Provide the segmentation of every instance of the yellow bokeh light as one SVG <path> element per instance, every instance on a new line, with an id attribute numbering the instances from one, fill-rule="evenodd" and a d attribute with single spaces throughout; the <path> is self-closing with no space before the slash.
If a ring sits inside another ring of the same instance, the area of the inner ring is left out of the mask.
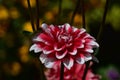
<path id="1" fill-rule="evenodd" d="M 54 19 L 54 14 L 50 11 L 49 11 L 45 13 L 45 16 L 46 20 L 51 21 L 55 20 Z"/>
<path id="2" fill-rule="evenodd" d="M 3 6 L 0 6 L 0 20 L 5 20 L 9 18 L 9 14 L 7 9 Z"/>
<path id="3" fill-rule="evenodd" d="M 81 24 L 82 22 L 82 16 L 78 14 L 76 14 L 74 18 L 74 23 L 77 24 Z"/>
<path id="4" fill-rule="evenodd" d="M 20 55 L 28 54 L 29 50 L 28 46 L 27 45 L 23 45 L 25 46 L 22 46 L 19 50 Z"/>
<path id="5" fill-rule="evenodd" d="M 12 8 L 8 11 L 10 12 L 10 17 L 14 19 L 19 18 L 20 14 L 16 8 Z"/>
<path id="6" fill-rule="evenodd" d="M 22 5 L 26 8 L 28 8 L 28 5 L 27 0 L 20 0 L 22 1 Z M 30 3 L 31 7 L 35 7 L 36 3 L 36 0 L 30 0 Z"/>
<path id="7" fill-rule="evenodd" d="M 19 74 L 21 70 L 21 66 L 20 63 L 16 62 L 14 62 L 11 67 L 11 74 L 15 76 Z"/>
<path id="8" fill-rule="evenodd" d="M 19 50 L 20 61 L 21 60 L 23 62 L 28 62 L 29 60 L 29 54 L 28 56 L 29 51 L 29 47 L 27 45 L 23 45 Z"/>
<path id="9" fill-rule="evenodd" d="M 27 22 L 23 24 L 23 29 L 24 31 L 33 32 L 32 26 L 30 22 Z"/>

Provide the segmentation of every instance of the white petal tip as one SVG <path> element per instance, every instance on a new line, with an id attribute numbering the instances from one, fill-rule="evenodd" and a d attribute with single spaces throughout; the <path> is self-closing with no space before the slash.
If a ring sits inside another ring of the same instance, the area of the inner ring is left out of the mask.
<path id="1" fill-rule="evenodd" d="M 85 62 L 84 58 L 77 58 L 76 61 L 78 64 L 84 64 Z"/>
<path id="2" fill-rule="evenodd" d="M 64 64 L 66 68 L 70 70 L 74 63 L 74 61 L 71 57 L 69 61 L 69 59 L 64 60 L 63 63 Z"/>
<path id="3" fill-rule="evenodd" d="M 54 62 L 47 62 L 44 64 L 46 68 L 52 68 L 54 64 Z"/>
<path id="4" fill-rule="evenodd" d="M 46 23 L 43 23 L 41 26 L 44 31 L 48 26 Z"/>
<path id="5" fill-rule="evenodd" d="M 91 49 L 86 49 L 85 51 L 89 53 L 93 53 L 94 51 Z"/>
<path id="6" fill-rule="evenodd" d="M 41 49 L 39 48 L 38 47 L 36 44 L 34 44 L 30 47 L 29 51 L 33 51 L 33 49 L 35 53 L 41 52 Z"/>
<path id="7" fill-rule="evenodd" d="M 89 57 L 85 57 L 85 61 L 93 60 L 92 59 L 92 57 L 90 55 Z"/>

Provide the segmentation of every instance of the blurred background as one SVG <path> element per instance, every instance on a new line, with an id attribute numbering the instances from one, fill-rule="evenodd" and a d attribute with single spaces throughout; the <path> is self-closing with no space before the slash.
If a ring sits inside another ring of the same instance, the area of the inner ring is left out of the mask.
<path id="1" fill-rule="evenodd" d="M 33 52 L 29 52 L 29 48 L 32 42 L 31 41 L 32 35 L 33 37 L 33 32 L 30 21 L 30 13 L 28 9 L 27 0 L 0 0 L 0 80 L 40 80 L 40 67 L 39 54 L 34 54 Z M 104 25 L 103 35 L 100 42 L 100 47 L 99 51 L 96 55 L 99 61 L 99 63 L 95 63 L 93 67 L 93 71 L 97 74 L 99 74 L 102 76 L 102 80 L 120 80 L 120 55 L 119 57 L 120 51 L 120 38 L 119 40 L 120 34 L 120 1 L 118 0 L 108 0 L 110 1 L 105 27 Z M 58 0 L 40 0 L 39 6 L 40 8 L 40 12 L 39 16 L 40 24 L 45 22 L 45 23 L 49 24 L 59 24 L 70 23 L 72 14 L 75 8 L 76 2 L 78 0 L 63 0 L 62 7 L 61 20 L 57 23 L 57 18 L 59 17 L 58 6 Z M 85 2 L 85 10 L 86 24 L 87 30 L 90 34 L 96 38 L 100 27 L 103 15 L 104 8 L 105 2 L 107 0 L 84 0 Z M 76 16 L 75 14 L 73 25 L 78 27 L 79 28 L 81 27 L 82 23 L 81 7 L 79 7 Z M 33 14 L 34 18 L 35 21 L 36 19 L 36 4 L 35 0 L 30 0 Z"/>

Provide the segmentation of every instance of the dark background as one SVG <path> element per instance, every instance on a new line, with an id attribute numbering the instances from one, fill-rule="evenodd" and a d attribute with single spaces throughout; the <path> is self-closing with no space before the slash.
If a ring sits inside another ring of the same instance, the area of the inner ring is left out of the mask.
<path id="1" fill-rule="evenodd" d="M 40 54 L 34 54 L 33 52 L 29 52 L 29 48 L 31 44 L 31 39 L 33 35 L 33 33 L 30 22 L 30 12 L 27 6 L 26 1 L 28 0 L 0 0 L 0 80 L 40 80 L 40 62 L 38 58 Z M 99 61 L 99 63 L 95 63 L 93 67 L 93 71 L 97 74 L 99 74 L 102 76 L 102 80 L 119 80 L 120 74 L 119 75 L 120 69 L 120 63 L 119 65 L 120 58 L 119 53 L 120 55 L 120 38 L 119 40 L 120 34 L 120 1 L 118 0 L 109 0 L 110 2 L 108 7 L 108 11 L 106 21 L 102 35 L 100 41 L 100 46 L 99 51 L 96 55 Z M 63 0 L 62 7 L 61 16 L 59 15 L 58 8 L 58 0 L 40 0 L 39 6 L 40 8 L 40 15 L 39 13 L 40 24 L 44 22 L 48 24 L 58 24 L 70 23 L 72 14 L 75 8 L 76 2 L 78 0 Z M 85 9 L 86 15 L 85 13 L 87 31 L 93 36 L 96 38 L 100 28 L 104 10 L 105 2 L 105 0 L 85 0 Z M 75 16 L 73 24 L 74 26 L 80 28 L 82 25 L 82 21 L 81 8 L 79 5 L 77 12 L 76 16 Z M 30 0 L 31 3 L 34 20 L 36 20 L 36 7 L 35 0 Z M 114 74 L 111 74 L 115 76 L 110 76 L 108 75 L 110 70 L 112 70 Z M 57 22 L 59 17 L 60 16 L 61 20 L 60 19 L 59 23 Z"/>

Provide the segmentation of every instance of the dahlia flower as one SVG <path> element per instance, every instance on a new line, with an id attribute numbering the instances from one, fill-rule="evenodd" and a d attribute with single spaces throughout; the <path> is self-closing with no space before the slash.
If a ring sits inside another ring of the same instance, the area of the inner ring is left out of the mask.
<path id="1" fill-rule="evenodd" d="M 75 62 L 80 63 L 78 64 L 83 64 L 87 61 L 92 59 L 92 57 L 91 53 L 94 53 L 93 48 L 96 48 L 100 46 L 95 42 L 95 41 L 94 37 L 87 33 L 85 29 L 81 28 L 81 29 L 76 28 L 73 26 L 68 25 L 70 24 L 66 24 L 57 26 L 51 25 L 43 24 L 41 25 L 43 32 L 38 34 L 34 39 L 33 37 L 33 44 L 30 48 L 30 51 L 34 50 L 35 53 L 41 52 L 40 56 L 39 58 L 44 65 L 48 68 L 52 68 L 55 62 L 60 62 L 62 61 L 65 67 L 69 69 L 73 66 Z"/>
<path id="2" fill-rule="evenodd" d="M 64 80 L 82 80 L 83 75 L 85 70 L 84 71 L 85 67 L 85 64 L 78 64 L 76 62 L 70 70 L 65 67 L 64 70 Z M 60 78 L 60 67 L 62 67 L 58 64 L 54 64 L 55 66 L 50 69 L 48 69 L 45 71 L 45 75 L 47 79 L 48 80 L 59 80 Z M 101 76 L 99 75 L 94 74 L 90 68 L 89 68 L 87 72 L 85 80 L 100 80 Z"/>

